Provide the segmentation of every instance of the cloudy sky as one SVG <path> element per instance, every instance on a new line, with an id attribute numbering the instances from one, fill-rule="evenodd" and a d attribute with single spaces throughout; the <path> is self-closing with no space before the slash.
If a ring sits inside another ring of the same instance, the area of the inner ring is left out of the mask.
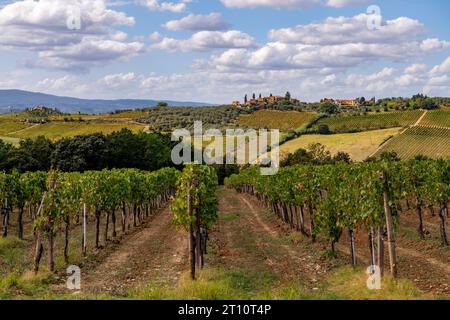
<path id="1" fill-rule="evenodd" d="M 435 96 L 450 96 L 450 0 L 380 0 L 370 3 L 365 0 L 39 0 L 26 0 L 22 1 L 0 0 L 0 89 L 21 89 L 82 98 L 147 98 L 227 103 L 233 100 L 242 100 L 244 93 L 283 94 L 288 90 L 302 101 L 316 101 L 323 97 L 346 98 L 365 97 L 407 96 L 420 92 Z M 381 17 L 369 9 L 369 5 L 378 5 Z"/>

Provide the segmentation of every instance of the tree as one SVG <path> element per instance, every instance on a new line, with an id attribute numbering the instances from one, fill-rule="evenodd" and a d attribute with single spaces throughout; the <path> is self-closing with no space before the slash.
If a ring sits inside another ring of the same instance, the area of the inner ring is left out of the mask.
<path id="1" fill-rule="evenodd" d="M 256 94 L 254 92 L 252 96 L 253 100 L 257 99 L 256 98 Z"/>
<path id="2" fill-rule="evenodd" d="M 287 93 L 286 91 L 285 97 L 286 102 L 287 101 L 291 101 L 291 95 L 289 91 Z"/>
<path id="3" fill-rule="evenodd" d="M 247 94 L 245 94 L 244 101 L 245 105 L 248 101 L 248 97 Z"/>
<path id="4" fill-rule="evenodd" d="M 166 102 L 158 102 L 157 105 L 157 107 L 168 107 L 168 103 Z"/>
<path id="5" fill-rule="evenodd" d="M 53 168 L 66 172 L 72 172 L 76 171 L 81 172 L 89 170 L 100 170 L 107 167 L 106 165 L 107 153 L 107 140 L 106 136 L 100 133 L 88 135 L 80 136 L 72 138 L 67 138 L 63 139 L 58 143 L 52 156 L 52 164 Z"/>
<path id="6" fill-rule="evenodd" d="M 2 167 L 7 171 L 16 170 L 20 172 L 35 171 L 39 169 L 39 164 L 37 160 L 32 157 L 26 150 L 22 149 L 12 148 L 7 155 L 7 159 L 3 163 Z"/>
<path id="7" fill-rule="evenodd" d="M 311 163 L 313 159 L 311 155 L 307 150 L 303 149 L 299 149 L 293 153 L 289 154 L 281 163 L 281 167 L 291 166 L 299 164 L 302 164 Z"/>
<path id="8" fill-rule="evenodd" d="M 338 112 L 338 108 L 335 104 L 329 103 L 322 103 L 320 106 L 320 111 L 323 113 L 330 114 L 334 114 Z"/>
<path id="9" fill-rule="evenodd" d="M 314 163 L 319 164 L 323 164 L 330 163 L 332 159 L 331 157 L 331 153 L 330 152 L 326 150 L 325 146 L 319 143 L 314 143 L 309 145 L 308 150 L 311 155 L 312 158 Z"/>
<path id="10" fill-rule="evenodd" d="M 43 136 L 39 136 L 38 138 L 32 139 L 29 138 L 21 141 L 19 146 L 19 150 L 22 150 L 30 156 L 36 164 L 36 166 L 32 171 L 49 171 L 51 164 L 51 157 L 55 147 L 54 143 L 50 140 Z"/>
<path id="11" fill-rule="evenodd" d="M 327 135 L 331 133 L 329 126 L 324 124 L 320 124 L 318 127 L 318 133 L 322 135 Z"/>
<path id="12" fill-rule="evenodd" d="M 349 154 L 345 152 L 340 151 L 333 157 L 333 161 L 336 162 L 346 163 L 348 164 L 352 162 L 351 158 Z"/>
<path id="13" fill-rule="evenodd" d="M 384 152 L 380 154 L 379 158 L 383 161 L 393 162 L 397 162 L 401 160 L 397 153 L 393 151 L 389 152 Z"/>
<path id="14" fill-rule="evenodd" d="M 7 160 L 9 152 L 10 152 L 12 148 L 13 148 L 11 144 L 5 143 L 1 138 L 0 141 L 0 172 L 3 168 L 4 170 L 4 162 Z"/>
<path id="15" fill-rule="evenodd" d="M 421 104 L 421 108 L 427 110 L 433 110 L 439 108 L 439 106 L 431 99 L 429 98 L 427 98 L 423 100 Z"/>

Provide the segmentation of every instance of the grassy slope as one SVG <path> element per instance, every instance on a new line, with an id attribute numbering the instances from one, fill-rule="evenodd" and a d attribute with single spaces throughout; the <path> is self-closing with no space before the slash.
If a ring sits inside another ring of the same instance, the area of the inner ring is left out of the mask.
<path id="1" fill-rule="evenodd" d="M 31 138 L 43 135 L 50 139 L 56 140 L 61 138 L 93 133 L 100 132 L 107 134 L 127 128 L 135 132 L 143 130 L 146 126 L 135 123 L 123 122 L 125 123 L 109 123 L 101 122 L 97 123 L 93 122 L 54 122 L 50 123 L 34 125 L 18 123 L 12 123 L 0 124 L 0 136 L 5 137 L 5 140 L 11 139 L 12 143 L 18 139 Z"/>
<path id="2" fill-rule="evenodd" d="M 258 128 L 278 129 L 282 131 L 296 130 L 303 125 L 312 121 L 318 114 L 307 112 L 284 111 L 266 110 L 260 110 L 248 115 L 241 115 L 238 120 L 238 125 L 260 129 Z"/>
<path id="3" fill-rule="evenodd" d="M 356 161 L 362 161 L 373 154 L 381 144 L 390 137 L 398 134 L 400 130 L 399 128 L 393 128 L 391 129 L 387 129 L 357 133 L 341 134 L 329 135 L 306 135 L 294 140 L 288 142 L 280 147 L 281 154 L 286 154 L 294 152 L 301 148 L 306 148 L 313 143 L 320 143 L 326 146 L 327 149 L 334 154 L 339 151 L 343 151 L 349 153 L 352 159 Z"/>
<path id="4" fill-rule="evenodd" d="M 414 127 L 407 130 L 402 134 L 394 138 L 381 148 L 377 154 L 384 152 L 394 151 L 403 159 L 409 159 L 419 155 L 424 155 L 433 158 L 450 157 L 450 129 L 437 128 Z"/>
<path id="5" fill-rule="evenodd" d="M 14 132 L 19 131 L 32 126 L 32 124 L 16 122 L 0 122 L 0 136 L 5 136 L 9 134 Z"/>

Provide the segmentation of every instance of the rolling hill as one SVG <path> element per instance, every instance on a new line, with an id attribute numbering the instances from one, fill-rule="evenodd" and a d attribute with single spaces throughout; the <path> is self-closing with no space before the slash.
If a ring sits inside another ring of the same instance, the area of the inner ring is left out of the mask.
<path id="1" fill-rule="evenodd" d="M 132 109 L 156 106 L 159 101 L 155 100 L 120 99 L 119 100 L 83 99 L 68 97 L 64 97 L 41 93 L 18 90 L 0 90 L 0 113 L 10 112 L 12 110 L 17 111 L 21 111 L 29 107 L 34 107 L 40 105 L 48 107 L 57 108 L 62 111 L 68 113 L 104 113 L 122 109 Z M 192 107 L 212 105 L 207 103 L 195 102 L 163 101 L 168 103 L 171 106 L 194 106 Z"/>

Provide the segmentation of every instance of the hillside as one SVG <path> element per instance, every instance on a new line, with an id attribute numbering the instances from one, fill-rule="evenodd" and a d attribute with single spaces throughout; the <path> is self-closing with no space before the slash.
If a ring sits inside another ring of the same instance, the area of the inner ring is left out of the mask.
<path id="1" fill-rule="evenodd" d="M 353 161 L 363 161 L 376 152 L 379 147 L 385 141 L 399 133 L 400 128 L 392 128 L 390 129 L 384 129 L 365 132 L 324 135 L 305 135 L 290 141 L 284 144 L 279 148 L 282 156 L 292 153 L 300 149 L 307 149 L 310 144 L 319 143 L 323 145 L 334 155 L 340 151 L 348 153 Z"/>
<path id="2" fill-rule="evenodd" d="M 278 129 L 282 131 L 292 131 L 297 129 L 304 125 L 309 123 L 318 116 L 317 114 L 312 112 L 283 111 L 269 110 L 260 110 L 248 115 L 241 115 L 238 120 L 240 126 L 248 127 L 256 129 L 264 128 L 265 129 Z"/>
<path id="3" fill-rule="evenodd" d="M 21 111 L 29 107 L 41 105 L 48 107 L 57 108 L 62 111 L 68 113 L 106 113 L 121 109 L 135 109 L 139 108 L 152 107 L 156 106 L 159 101 L 155 100 L 123 99 L 116 100 L 86 99 L 82 99 L 70 97 L 64 97 L 41 93 L 18 90 L 0 90 L 0 113 L 10 112 L 12 110 L 17 111 Z M 172 106 L 201 106 L 212 105 L 206 103 L 196 102 L 162 101 L 167 103 Z"/>

